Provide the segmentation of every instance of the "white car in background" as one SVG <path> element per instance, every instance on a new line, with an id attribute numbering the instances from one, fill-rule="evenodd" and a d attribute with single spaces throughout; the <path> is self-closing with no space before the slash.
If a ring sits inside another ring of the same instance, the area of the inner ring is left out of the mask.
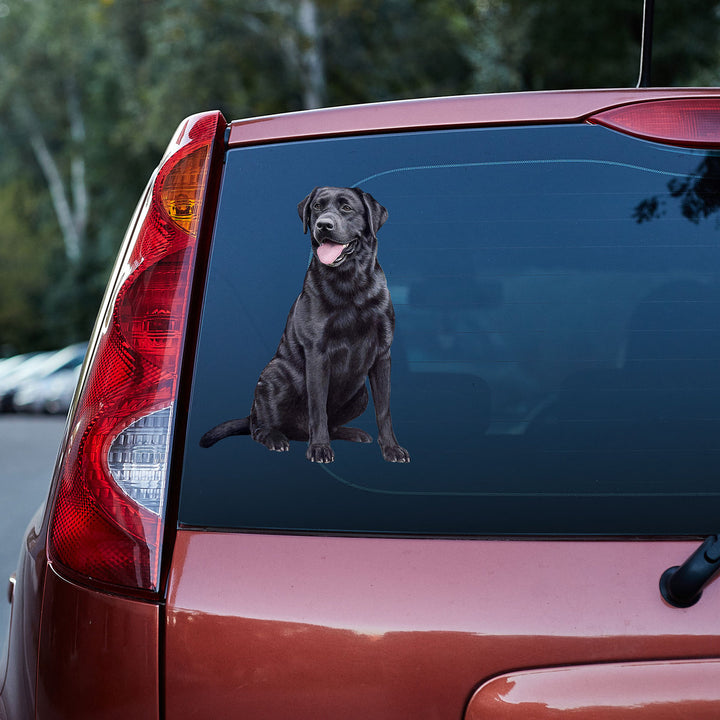
<path id="1" fill-rule="evenodd" d="M 76 343 L 56 351 L 37 354 L 19 366 L 16 372 L 0 381 L 0 405 L 3 411 L 33 411 L 40 412 L 46 410 L 46 398 L 52 400 L 51 407 L 56 407 L 55 397 L 60 393 L 68 394 L 64 387 L 72 383 L 71 395 L 77 382 L 78 374 L 87 349 L 87 343 Z M 68 401 L 64 411 L 70 406 Z"/>

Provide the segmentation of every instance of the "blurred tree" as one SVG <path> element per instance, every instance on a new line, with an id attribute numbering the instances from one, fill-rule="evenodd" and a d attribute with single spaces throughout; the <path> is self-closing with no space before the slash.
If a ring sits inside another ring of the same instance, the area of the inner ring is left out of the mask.
<path id="1" fill-rule="evenodd" d="M 24 178 L 27 186 L 33 189 L 36 204 L 53 211 L 55 230 L 48 222 L 46 213 L 40 216 L 26 203 L 15 203 L 13 212 L 17 221 L 27 227 L 22 241 L 33 247 L 47 249 L 29 257 L 26 270 L 29 276 L 42 268 L 46 285 L 54 285 L 68 275 L 75 275 L 86 257 L 98 254 L 91 224 L 91 198 L 97 193 L 89 167 L 95 148 L 94 140 L 101 125 L 107 126 L 108 114 L 102 104 L 102 95 L 91 92 L 101 82 L 96 73 L 96 60 L 104 52 L 103 39 L 94 22 L 94 4 L 86 2 L 68 4 L 55 0 L 30 3 L 24 0 L 6 0 L 0 13 L 0 113 L 4 130 L 2 140 L 11 143 L 2 157 L 0 175 Z M 75 287 L 81 303 L 97 305 L 98 293 L 93 291 L 93 284 L 83 277 Z M 47 303 L 26 321 L 43 330 L 48 340 Z M 74 327 L 54 339 L 60 342 L 78 339 L 89 332 L 87 325 Z M 12 194 L 13 184 L 2 187 L 3 201 Z M 23 281 L 19 273 L 10 285 L 22 286 Z M 58 238 L 63 252 L 56 255 Z M 0 333 L 9 332 L 6 326 L 0 326 Z"/>
<path id="2" fill-rule="evenodd" d="M 46 236 L 30 224 L 28 218 L 33 217 L 37 219 L 47 215 L 40 206 L 41 196 L 26 179 L 8 181 L 0 187 L 0 217 L 4 218 L 0 226 L 0 335 L 1 355 L 33 348 L 51 348 L 53 340 L 48 337 L 48 327 L 44 320 L 44 300 L 48 285 L 49 269 L 54 253 L 62 253 L 62 243 L 58 240 L 55 244 L 46 242 Z"/>
<path id="3" fill-rule="evenodd" d="M 635 86 L 639 72 L 643 0 L 577 0 L 571 3 L 560 0 L 477 0 L 475 8 L 480 31 L 477 44 L 468 51 L 476 68 L 475 87 L 482 91 Z M 652 73 L 652 83 L 657 86 L 693 85 L 716 79 L 719 58 L 720 24 L 720 3 L 706 0 L 656 2 Z"/>
<path id="4" fill-rule="evenodd" d="M 403 98 L 446 95 L 467 92 L 472 81 L 473 64 L 465 50 L 474 43 L 474 0 L 465 0 L 346 0 L 339 2 L 323 2 L 320 6 L 327 59 L 328 97 L 331 105 Z"/>
<path id="5" fill-rule="evenodd" d="M 67 258 L 71 263 L 79 260 L 87 229 L 89 197 L 85 173 L 85 119 L 80 96 L 80 86 L 84 61 L 82 43 L 63 42 L 63 33 L 54 32 L 60 16 L 78 30 L 83 24 L 81 4 L 68 6 L 56 1 L 47 0 L 28 11 L 15 0 L 8 5 L 0 30 L 0 68 L 4 81 L 0 86 L 0 107 L 19 135 L 24 137 L 45 179 L 49 195 L 61 231 Z M 61 61 L 67 72 L 59 76 L 49 71 Z M 26 82 L 28 77 L 37 78 L 31 83 Z"/>

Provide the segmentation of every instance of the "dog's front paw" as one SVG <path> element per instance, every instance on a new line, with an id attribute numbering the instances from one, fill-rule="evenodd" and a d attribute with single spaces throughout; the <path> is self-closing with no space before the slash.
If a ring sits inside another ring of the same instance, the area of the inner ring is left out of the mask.
<path id="1" fill-rule="evenodd" d="M 410 462 L 410 456 L 407 450 L 398 445 L 393 445 L 387 446 L 381 445 L 381 450 L 384 460 L 391 462 L 395 462 L 406 463 Z"/>
<path id="2" fill-rule="evenodd" d="M 307 460 L 317 463 L 329 463 L 334 461 L 334 454 L 329 444 L 321 444 L 310 444 L 306 453 Z"/>

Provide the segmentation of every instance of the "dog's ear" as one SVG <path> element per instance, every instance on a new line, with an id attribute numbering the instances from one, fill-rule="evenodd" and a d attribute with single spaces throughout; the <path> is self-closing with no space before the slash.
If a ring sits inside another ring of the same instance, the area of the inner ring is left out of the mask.
<path id="1" fill-rule="evenodd" d="M 358 188 L 355 188 L 362 200 L 366 210 L 366 218 L 372 236 L 376 237 L 377 232 L 386 221 L 388 217 L 388 212 L 386 208 L 381 205 L 369 194 Z"/>
<path id="2" fill-rule="evenodd" d="M 298 214 L 303 223 L 303 233 L 306 234 L 309 225 L 312 206 L 312 201 L 318 189 L 316 186 L 313 191 L 302 200 L 298 205 Z"/>

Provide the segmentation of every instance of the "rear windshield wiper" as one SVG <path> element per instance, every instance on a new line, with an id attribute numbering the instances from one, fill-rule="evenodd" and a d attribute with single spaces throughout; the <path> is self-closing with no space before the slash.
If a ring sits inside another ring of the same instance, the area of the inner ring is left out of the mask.
<path id="1" fill-rule="evenodd" d="M 707 538 L 697 550 L 681 565 L 668 568 L 660 578 L 660 590 L 664 599 L 673 606 L 683 608 L 692 606 L 700 599 L 703 590 L 720 570 L 720 533 Z"/>

